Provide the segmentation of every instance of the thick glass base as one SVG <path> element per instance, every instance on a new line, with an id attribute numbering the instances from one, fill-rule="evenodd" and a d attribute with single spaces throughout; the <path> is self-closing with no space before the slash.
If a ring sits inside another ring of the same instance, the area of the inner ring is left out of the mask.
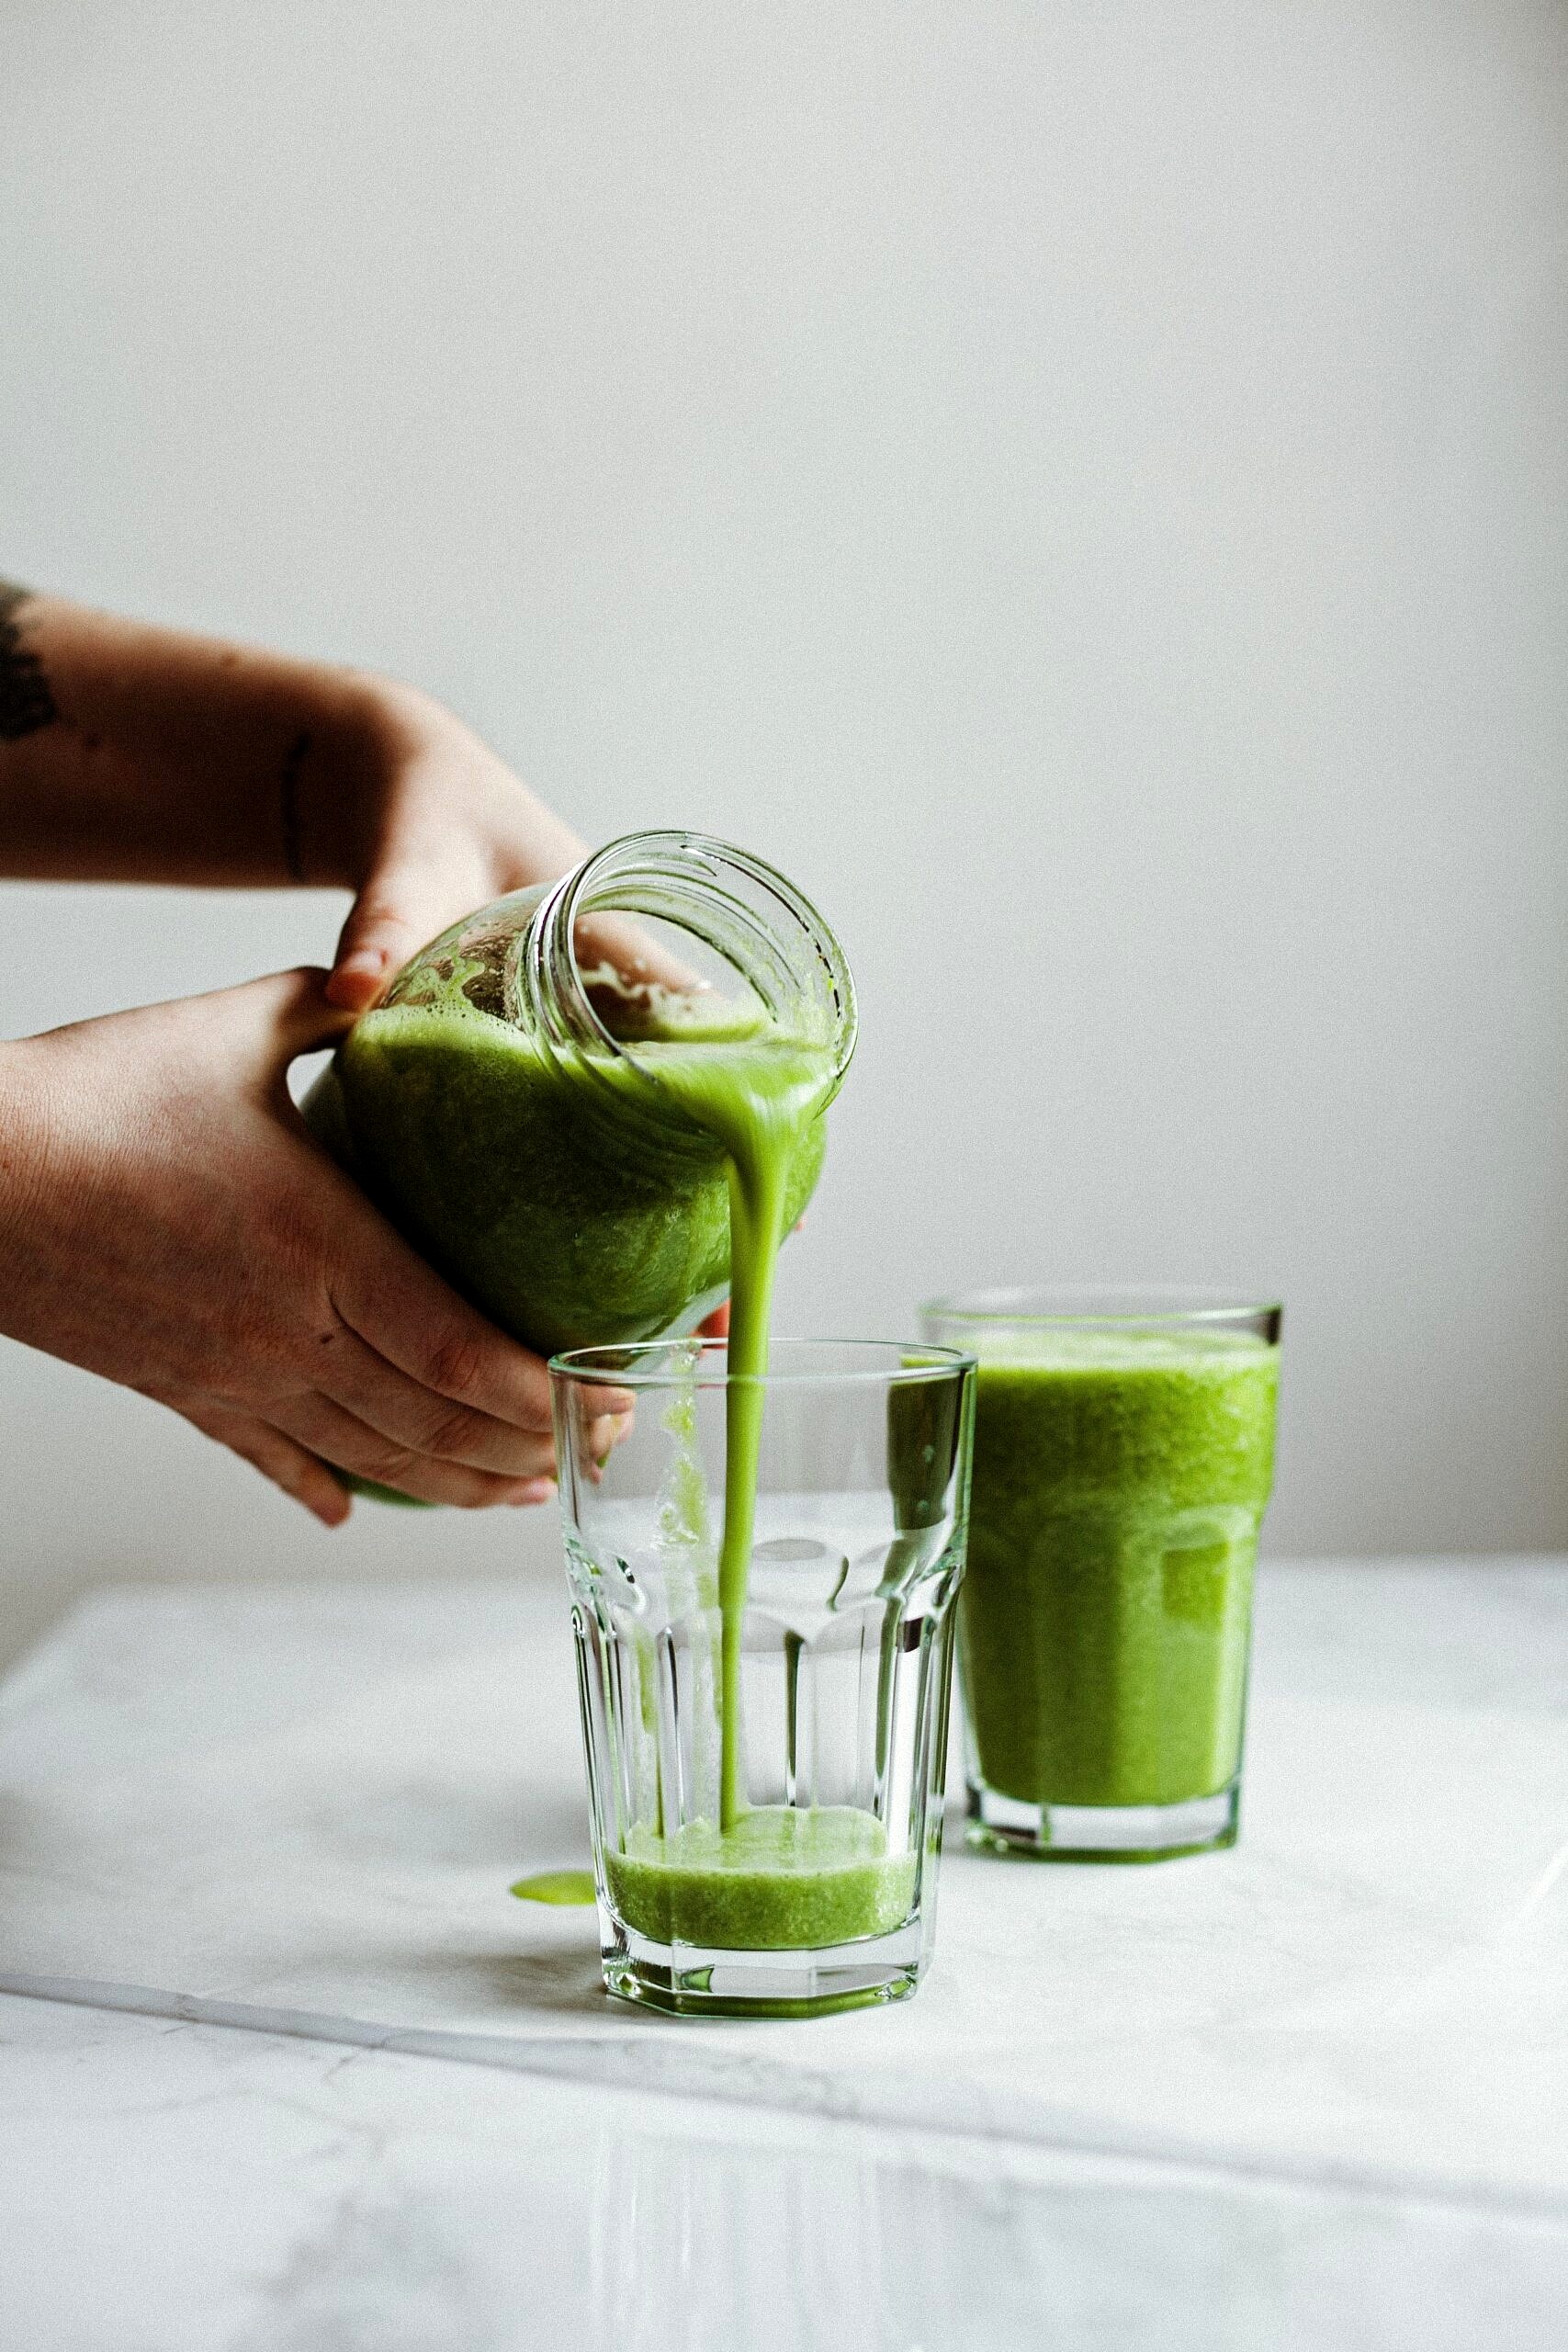
<path id="1" fill-rule="evenodd" d="M 1204 1852 L 1235 1845 L 1238 1832 L 1240 1777 L 1218 1792 L 1172 1804 L 1121 1807 L 1037 1804 L 1009 1798 L 971 1781 L 966 1843 L 974 1850 L 1014 1858 L 1049 1861 L 1145 1862 Z"/>
<path id="2" fill-rule="evenodd" d="M 907 1998 L 916 1991 L 924 1967 L 926 1940 L 916 1922 L 893 1933 L 820 1949 L 761 1951 L 705 1950 L 693 1945 L 660 1943 L 624 1928 L 604 1950 L 604 1982 L 611 1996 L 669 2014 L 689 2017 L 810 2018 Z"/>

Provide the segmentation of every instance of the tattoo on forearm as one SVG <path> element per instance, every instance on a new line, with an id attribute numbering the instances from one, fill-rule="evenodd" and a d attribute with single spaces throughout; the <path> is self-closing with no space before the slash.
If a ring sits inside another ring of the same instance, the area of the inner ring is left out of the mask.
<path id="1" fill-rule="evenodd" d="M 0 741 L 16 741 L 50 725 L 60 716 L 39 658 L 23 645 L 21 624 L 17 616 L 34 593 L 19 585 L 0 580 Z"/>
<path id="2" fill-rule="evenodd" d="M 280 811 L 285 863 L 288 873 L 296 883 L 303 885 L 306 880 L 302 856 L 299 803 L 299 779 L 312 740 L 309 732 L 302 730 L 291 742 L 286 753 L 280 781 Z"/>

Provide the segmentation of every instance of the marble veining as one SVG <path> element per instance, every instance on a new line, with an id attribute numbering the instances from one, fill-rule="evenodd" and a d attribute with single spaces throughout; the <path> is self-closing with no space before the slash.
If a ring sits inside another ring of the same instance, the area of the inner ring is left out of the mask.
<path id="1" fill-rule="evenodd" d="M 1032 2352 L 1059 2343 L 1140 2352 L 1463 2352 L 1505 2340 L 1512 2352 L 1556 2352 L 1568 2314 L 1568 2225 L 1524 2219 L 1138 2163 L 607 2090 L 400 2056 L 0 1996 L 0 2143 L 6 2149 L 6 2259 L 0 2263 L 0 2341 L 50 2352 L 521 2352 L 568 2341 L 602 2352 Z"/>

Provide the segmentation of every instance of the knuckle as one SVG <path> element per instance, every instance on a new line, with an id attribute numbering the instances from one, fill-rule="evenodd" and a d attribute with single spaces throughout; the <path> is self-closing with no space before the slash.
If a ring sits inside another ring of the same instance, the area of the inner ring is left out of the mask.
<path id="1" fill-rule="evenodd" d="M 412 1448 L 389 1441 L 378 1441 L 358 1450 L 361 1458 L 345 1465 L 379 1483 L 398 1487 L 418 1464 L 420 1457 Z"/>
<path id="2" fill-rule="evenodd" d="M 553 1421 L 547 1383 L 532 1384 L 518 1417 L 519 1425 L 537 1439 L 542 1439 L 553 1458 Z"/>
<path id="3" fill-rule="evenodd" d="M 462 1330 L 449 1330 L 436 1339 L 426 1358 L 425 1375 L 427 1385 L 445 1396 L 466 1401 L 475 1400 L 483 1386 L 490 1351 L 481 1336 Z"/>
<path id="4" fill-rule="evenodd" d="M 476 1449 L 483 1427 L 479 1417 L 463 1408 L 454 1411 L 439 1412 L 433 1416 L 425 1441 L 425 1453 L 443 1460 L 464 1459 Z"/>

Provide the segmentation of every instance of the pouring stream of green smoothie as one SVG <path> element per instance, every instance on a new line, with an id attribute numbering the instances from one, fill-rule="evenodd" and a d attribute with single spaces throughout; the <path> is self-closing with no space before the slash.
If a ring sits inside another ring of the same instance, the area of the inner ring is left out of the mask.
<path id="1" fill-rule="evenodd" d="M 731 1286 L 724 1527 L 719 1566 L 721 1634 L 720 1719 L 721 1723 L 720 1827 L 729 1831 L 747 1809 L 741 1781 L 740 1690 L 743 1619 L 754 1530 L 774 1271 L 783 1236 L 788 1182 L 804 1134 L 821 1108 L 833 1079 L 826 1055 L 773 1032 L 720 1049 L 675 1053 L 659 1066 L 661 1078 L 689 1116 L 723 1145 L 729 1179 Z"/>

